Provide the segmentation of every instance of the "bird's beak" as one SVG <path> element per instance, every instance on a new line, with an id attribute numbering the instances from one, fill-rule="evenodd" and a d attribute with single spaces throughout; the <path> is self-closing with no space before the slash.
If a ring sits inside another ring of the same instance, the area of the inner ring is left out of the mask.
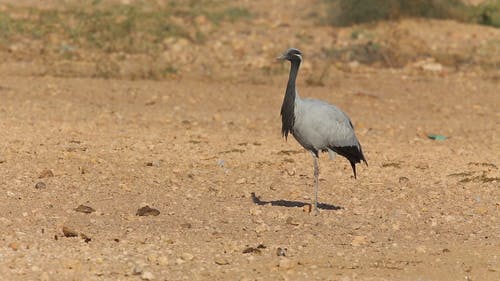
<path id="1" fill-rule="evenodd" d="M 280 55 L 280 56 L 275 59 L 277 60 L 285 60 L 286 58 L 286 54 L 284 54 Z"/>

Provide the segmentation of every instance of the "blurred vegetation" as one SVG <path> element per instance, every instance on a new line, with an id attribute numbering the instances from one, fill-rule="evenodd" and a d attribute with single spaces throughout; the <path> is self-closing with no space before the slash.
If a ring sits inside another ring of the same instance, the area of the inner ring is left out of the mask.
<path id="1" fill-rule="evenodd" d="M 477 17 L 477 21 L 481 24 L 492 26 L 499 28 L 500 26 L 500 0 L 490 0 L 479 6 L 476 13 Z"/>
<path id="2" fill-rule="evenodd" d="M 221 2 L 205 1 L 169 1 L 166 5 L 160 6 L 155 5 L 151 2 L 146 5 L 115 5 L 108 7 L 101 5 L 101 1 L 93 1 L 91 6 L 80 6 L 68 7 L 63 10 L 48 10 L 42 9 L 9 7 L 8 12 L 0 10 L 0 44 L 6 44 L 16 39 L 23 38 L 41 40 L 50 45 L 50 38 L 57 37 L 58 41 L 64 41 L 66 46 L 65 51 L 71 50 L 71 46 L 108 52 L 143 53 L 153 52 L 162 47 L 160 43 L 167 37 L 182 37 L 193 43 L 201 43 L 206 35 L 201 32 L 196 21 L 197 17 L 202 17 L 212 24 L 218 25 L 225 21 L 231 22 L 252 17 L 248 10 L 221 4 Z"/>
<path id="3" fill-rule="evenodd" d="M 392 20 L 409 17 L 416 17 L 440 19 L 451 19 L 466 22 L 471 22 L 498 27 L 500 27 L 500 0 L 494 0 L 486 1 L 480 5 L 476 6 L 465 5 L 462 0 L 361 0 L 324 0 L 329 4 L 327 20 L 330 24 L 341 26 L 348 26 L 354 24 L 384 20 Z"/>
<path id="4" fill-rule="evenodd" d="M 7 58 L 15 60 L 42 60 L 47 72 L 57 76 L 77 76 L 83 74 L 93 77 L 108 78 L 126 77 L 132 79 L 157 79 L 174 76 L 178 73 L 178 64 L 183 63 L 168 56 L 169 50 L 178 42 L 185 42 L 176 46 L 177 49 L 192 45 L 202 45 L 217 27 L 227 22 L 232 23 L 237 21 L 250 19 L 253 15 L 246 9 L 233 6 L 231 1 L 211 0 L 172 0 L 159 3 L 155 1 L 146 1 L 129 4 L 112 4 L 106 1 L 95 0 L 69 2 L 62 7 L 55 7 L 51 9 L 42 9 L 4 5 L 0 6 L 0 50 L 10 54 Z"/>

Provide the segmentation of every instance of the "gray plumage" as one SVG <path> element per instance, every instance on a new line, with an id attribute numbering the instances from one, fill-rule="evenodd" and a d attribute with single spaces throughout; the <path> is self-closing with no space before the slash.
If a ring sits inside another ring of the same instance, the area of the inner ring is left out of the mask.
<path id="1" fill-rule="evenodd" d="M 320 100 L 304 98 L 300 98 L 296 90 L 296 80 L 299 68 L 302 61 L 302 54 L 300 50 L 291 48 L 278 58 L 278 59 L 291 61 L 291 68 L 284 99 L 281 109 L 282 123 L 282 134 L 286 139 L 290 132 L 298 142 L 307 150 L 311 152 L 314 160 L 315 191 L 314 210 L 318 213 L 317 206 L 318 176 L 319 176 L 318 157 L 319 152 L 328 152 L 332 159 L 335 153 L 348 159 L 351 165 L 355 179 L 356 177 L 356 164 L 362 161 L 367 162 L 363 154 L 361 146 L 356 137 L 352 123 L 348 116 L 341 110 L 337 107 Z"/>

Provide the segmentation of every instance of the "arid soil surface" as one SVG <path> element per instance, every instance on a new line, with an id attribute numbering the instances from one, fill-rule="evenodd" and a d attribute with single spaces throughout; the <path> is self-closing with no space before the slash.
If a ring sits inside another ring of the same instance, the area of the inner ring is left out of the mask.
<path id="1" fill-rule="evenodd" d="M 277 71 L 264 73 L 260 65 L 250 65 L 243 71 L 230 62 L 224 67 L 214 68 L 215 78 L 183 72 L 158 80 L 134 80 L 123 77 L 104 79 L 87 75 L 63 77 L 56 71 L 40 74 L 28 66 L 36 61 L 17 60 L 10 50 L 2 53 L 3 57 L 13 56 L 0 66 L 0 280 L 500 280 L 500 84 L 498 64 L 493 64 L 482 70 L 480 58 L 470 66 L 455 68 L 426 60 L 399 67 L 366 66 L 355 61 L 327 69 L 319 84 L 305 81 L 333 61 L 312 57 L 317 63 L 306 65 L 298 84 L 301 96 L 318 98 L 334 103 L 350 114 L 369 165 L 358 165 L 358 179 L 354 179 L 348 162 L 340 156 L 331 162 L 325 154 L 320 159 L 320 215 L 314 216 L 308 212 L 313 190 L 312 158 L 290 137 L 287 142 L 280 136 L 281 124 L 279 113 L 287 77 L 287 65 L 276 64 L 272 58 L 288 47 L 268 37 L 274 44 L 257 58 Z M 426 30 L 421 36 L 439 48 L 463 55 L 469 45 L 464 40 L 498 33 L 496 29 L 450 22 L 416 20 L 381 24 L 376 28 Z M 146 205 L 154 209 L 139 217 L 138 210 Z M 489 61 L 500 62 L 500 53 L 492 52 Z M 445 136 L 446 140 L 430 140 L 429 133 Z M 335 28 L 321 26 L 324 38 Z M 456 30 L 452 35 L 439 35 L 443 29 Z M 348 34 L 351 29 L 340 29 L 334 32 Z M 246 71 L 250 77 L 234 79 Z"/>

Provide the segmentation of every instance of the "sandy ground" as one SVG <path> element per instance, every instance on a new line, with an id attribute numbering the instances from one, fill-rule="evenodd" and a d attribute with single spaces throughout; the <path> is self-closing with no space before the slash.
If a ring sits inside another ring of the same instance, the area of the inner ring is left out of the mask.
<path id="1" fill-rule="evenodd" d="M 306 212 L 312 193 L 312 159 L 292 138 L 285 142 L 280 136 L 280 108 L 286 76 L 278 77 L 268 85 L 222 83 L 180 79 L 166 82 L 6 76 L 0 77 L 0 280 L 411 280 L 500 280 L 499 170 L 500 160 L 498 80 L 462 75 L 431 75 L 409 76 L 393 71 L 380 71 L 366 74 L 339 74 L 331 86 L 309 87 L 300 82 L 301 95 L 327 100 L 343 108 L 352 118 L 369 164 L 358 166 L 358 179 L 354 181 L 347 161 L 339 157 L 331 162 L 324 154 L 320 161 L 320 216 L 313 216 Z M 137 209 L 147 205 L 160 211 L 158 216 L 136 216 Z M 427 139 L 428 132 L 448 136 L 443 142 Z M 95 212 L 85 213 L 74 210 L 81 204 L 93 208 Z M 64 237 L 63 227 L 75 232 L 78 237 Z"/>
<path id="2" fill-rule="evenodd" d="M 55 40 L 53 46 L 28 38 L 0 44 L 0 280 L 423 280 L 500 280 L 500 67 L 499 29 L 450 21 L 408 20 L 341 29 L 318 24 L 319 1 L 290 1 L 290 9 L 281 9 L 283 1 L 241 1 L 254 15 L 251 20 L 211 26 L 205 43 L 192 44 L 186 39 L 169 42 L 161 55 L 176 63 L 177 75 L 161 77 L 161 81 L 137 80 L 142 69 L 153 68 L 163 60 L 152 55 L 146 59 L 128 58 L 136 64 L 128 70 L 126 62 L 112 79 L 97 79 L 95 68 L 112 60 L 114 54 L 106 54 L 90 60 L 93 50 L 77 50 L 73 61 L 61 61 L 60 54 L 43 53 L 64 43 Z M 350 115 L 370 166 L 358 165 L 358 180 L 354 180 L 348 161 L 340 157 L 331 162 L 325 154 L 320 158 L 320 216 L 307 213 L 313 192 L 312 158 L 291 138 L 286 141 L 280 136 L 281 124 L 279 113 L 287 78 L 287 64 L 277 65 L 272 59 L 288 46 L 300 47 L 307 54 L 299 76 L 299 90 L 302 97 L 316 97 L 336 104 Z M 402 57 L 400 65 L 367 65 L 346 55 L 335 62 L 325 50 L 353 50 L 372 46 L 370 39 L 395 54 L 388 61 Z M 67 1 L 19 1 L 1 0 L 1 12 L 12 5 L 47 8 L 62 7 Z M 444 140 L 428 139 L 429 133 L 448 137 Z M 358 33 L 367 38 L 352 38 Z"/>

